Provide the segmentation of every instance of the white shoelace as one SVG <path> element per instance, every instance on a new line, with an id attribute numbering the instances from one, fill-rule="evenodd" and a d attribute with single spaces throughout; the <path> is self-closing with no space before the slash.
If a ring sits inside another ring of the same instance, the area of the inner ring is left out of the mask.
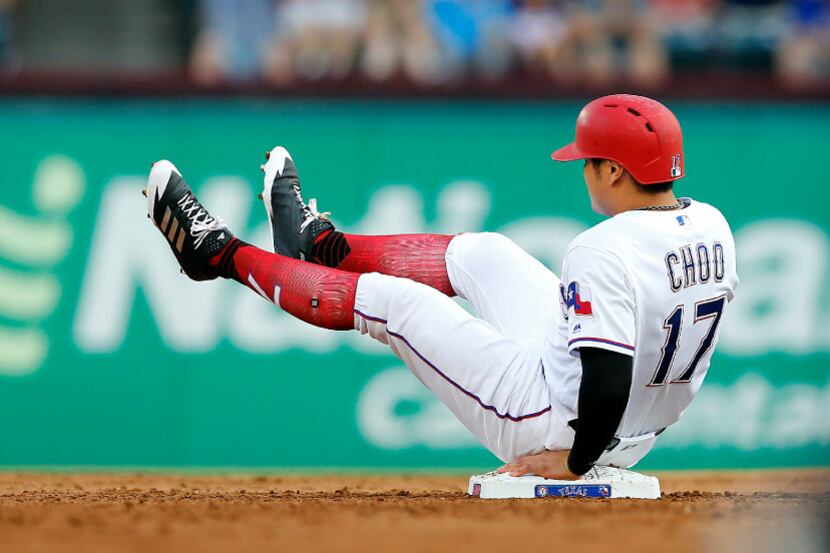
<path id="1" fill-rule="evenodd" d="M 190 235 L 195 239 L 194 244 L 194 249 L 198 249 L 211 232 L 227 228 L 227 226 L 221 218 L 216 218 L 210 215 L 203 207 L 199 205 L 194 196 L 188 194 L 181 198 L 178 203 L 185 215 L 191 219 Z"/>
<path id="2" fill-rule="evenodd" d="M 315 220 L 318 219 L 327 220 L 331 214 L 331 212 L 326 212 L 320 213 L 317 209 L 317 202 L 316 198 L 311 198 L 306 207 L 306 216 L 300 227 L 300 234 Z"/>

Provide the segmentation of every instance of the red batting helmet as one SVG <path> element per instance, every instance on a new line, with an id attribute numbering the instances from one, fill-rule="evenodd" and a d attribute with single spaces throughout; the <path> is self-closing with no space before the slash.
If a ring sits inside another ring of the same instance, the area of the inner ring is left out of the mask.
<path id="1" fill-rule="evenodd" d="M 623 94 L 617 94 L 599 98 L 586 105 L 577 118 L 575 141 L 555 151 L 551 157 L 559 162 L 590 158 L 610 159 L 619 163 L 641 184 L 652 184 L 676 180 L 685 175 L 682 147 L 682 134 L 679 122 L 670 110 L 660 103 L 647 97 Z"/>

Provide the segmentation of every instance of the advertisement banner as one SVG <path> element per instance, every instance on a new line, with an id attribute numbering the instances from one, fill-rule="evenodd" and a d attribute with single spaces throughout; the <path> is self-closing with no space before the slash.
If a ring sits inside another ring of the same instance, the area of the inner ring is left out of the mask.
<path id="1" fill-rule="evenodd" d="M 0 101 L 0 160 L 3 169 L 0 232 L 0 465 L 311 467 L 488 467 L 497 463 L 386 348 L 355 332 L 326 332 L 295 320 L 233 281 L 194 283 L 181 275 L 167 245 L 147 219 L 142 189 L 153 160 L 172 159 L 207 207 L 243 239 L 270 249 L 270 235 L 259 193 L 264 152 L 277 144 L 287 146 L 298 166 L 306 199 L 315 197 L 343 231 L 366 233 L 493 231 L 504 233 L 559 274 L 564 249 L 575 235 L 602 219 L 591 210 L 579 165 L 551 162 L 550 151 L 571 139 L 580 103 L 494 103 L 306 102 L 281 100 L 47 101 Z M 701 393 L 678 424 L 668 429 L 640 467 L 685 468 L 830 465 L 830 214 L 820 162 L 826 152 L 829 106 L 670 103 L 684 126 L 687 177 L 677 183 L 677 192 L 720 207 L 735 231 L 741 286 L 724 319 L 720 343 Z"/>

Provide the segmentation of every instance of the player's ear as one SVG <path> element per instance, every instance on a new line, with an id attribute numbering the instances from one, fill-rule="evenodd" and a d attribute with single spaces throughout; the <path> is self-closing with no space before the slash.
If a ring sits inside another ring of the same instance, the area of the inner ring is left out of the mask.
<path id="1" fill-rule="evenodd" d="M 608 160 L 609 183 L 613 186 L 621 182 L 621 178 L 626 172 L 623 166 L 617 162 L 612 160 Z"/>

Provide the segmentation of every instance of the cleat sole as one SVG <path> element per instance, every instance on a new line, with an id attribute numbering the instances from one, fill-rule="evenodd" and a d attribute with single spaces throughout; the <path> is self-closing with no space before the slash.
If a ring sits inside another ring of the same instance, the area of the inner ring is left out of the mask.
<path id="1" fill-rule="evenodd" d="M 270 224 L 272 243 L 274 238 L 273 233 L 273 214 L 271 206 L 271 192 L 275 178 L 283 171 L 286 159 L 292 159 L 288 151 L 283 146 L 276 146 L 270 151 L 266 153 L 267 163 L 262 166 L 262 169 L 265 174 L 263 180 L 263 189 L 259 197 L 263 201 Z"/>
<path id="2" fill-rule="evenodd" d="M 181 173 L 169 160 L 160 160 L 153 163 L 152 167 L 145 190 L 147 199 L 147 212 L 150 217 L 154 211 L 155 200 L 163 195 L 171 175 L 175 173 L 181 177 Z"/>

